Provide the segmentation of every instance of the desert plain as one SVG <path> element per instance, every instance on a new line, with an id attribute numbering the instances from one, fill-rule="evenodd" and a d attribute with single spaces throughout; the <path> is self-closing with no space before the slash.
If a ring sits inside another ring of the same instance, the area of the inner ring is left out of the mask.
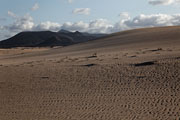
<path id="1" fill-rule="evenodd" d="M 101 39 L 65 47 L 45 48 L 22 48 L 0 49 L 0 120 L 179 120 L 180 118 L 180 27 L 165 27 L 141 29 L 131 30 L 118 33 L 115 33 Z"/>

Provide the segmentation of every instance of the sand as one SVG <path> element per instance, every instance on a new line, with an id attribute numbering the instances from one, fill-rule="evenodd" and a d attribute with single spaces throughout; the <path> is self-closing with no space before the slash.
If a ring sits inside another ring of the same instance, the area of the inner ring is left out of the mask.
<path id="1" fill-rule="evenodd" d="M 129 31 L 122 33 L 118 33 L 108 38 L 62 48 L 55 48 L 29 51 L 19 54 L 24 51 L 20 48 L 17 48 L 12 54 L 0 54 L 0 120 L 180 120 L 180 45 L 179 34 L 173 38 L 175 31 L 180 29 L 179 27 L 168 27 L 166 28 L 157 28 Z M 154 40 L 155 34 L 157 32 L 161 33 L 158 39 Z M 164 39 L 163 33 L 166 34 L 171 37 Z M 147 40 L 147 36 L 153 36 Z M 129 42 L 125 42 L 128 38 Z M 16 51 L 20 51 L 17 55 Z M 3 51 L 9 51 L 7 49 Z"/>

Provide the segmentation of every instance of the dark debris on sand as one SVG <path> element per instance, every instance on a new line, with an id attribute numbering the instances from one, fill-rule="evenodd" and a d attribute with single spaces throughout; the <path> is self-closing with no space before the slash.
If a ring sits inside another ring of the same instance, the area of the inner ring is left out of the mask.
<path id="1" fill-rule="evenodd" d="M 135 67 L 147 66 L 154 65 L 156 61 L 147 61 L 149 62 L 145 62 L 134 64 Z"/>

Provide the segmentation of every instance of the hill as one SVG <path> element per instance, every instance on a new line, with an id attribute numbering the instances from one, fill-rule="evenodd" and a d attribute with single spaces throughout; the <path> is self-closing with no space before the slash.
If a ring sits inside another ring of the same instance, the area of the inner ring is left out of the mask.
<path id="1" fill-rule="evenodd" d="M 63 50 L 64 52 L 67 51 L 73 51 L 93 50 L 97 49 L 100 51 L 104 51 L 104 49 L 110 48 L 110 49 L 115 51 L 119 51 L 119 49 L 127 49 L 127 50 L 135 48 L 155 47 L 159 48 L 160 47 L 167 46 L 171 46 L 175 45 L 176 46 L 180 45 L 180 26 L 174 26 L 172 27 L 163 27 L 147 28 L 137 29 L 125 31 L 120 32 L 111 34 L 97 40 L 93 41 L 86 42 L 84 43 L 71 46 L 68 47 Z"/>
<path id="2" fill-rule="evenodd" d="M 96 39 L 102 36 L 105 36 L 102 34 L 97 34 L 81 33 L 77 31 L 75 32 L 71 32 L 63 30 L 62 30 L 58 32 L 45 31 L 33 32 L 35 31 L 29 32 L 22 32 L 6 40 L 0 41 L 0 48 L 5 48 L 22 47 L 41 47 L 58 46 L 66 46 L 79 43 L 88 41 Z"/>

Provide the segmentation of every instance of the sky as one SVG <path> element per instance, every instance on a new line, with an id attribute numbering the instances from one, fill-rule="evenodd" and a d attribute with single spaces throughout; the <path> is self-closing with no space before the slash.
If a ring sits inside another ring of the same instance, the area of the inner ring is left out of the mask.
<path id="1" fill-rule="evenodd" d="M 180 25 L 180 0 L 0 0 L 0 40 L 3 40 L 13 36 L 18 33 L 24 31 L 44 31 L 48 30 L 56 32 L 62 29 L 72 31 L 76 31 L 94 33 L 112 33 L 132 29 L 148 27 L 167 26 Z"/>

